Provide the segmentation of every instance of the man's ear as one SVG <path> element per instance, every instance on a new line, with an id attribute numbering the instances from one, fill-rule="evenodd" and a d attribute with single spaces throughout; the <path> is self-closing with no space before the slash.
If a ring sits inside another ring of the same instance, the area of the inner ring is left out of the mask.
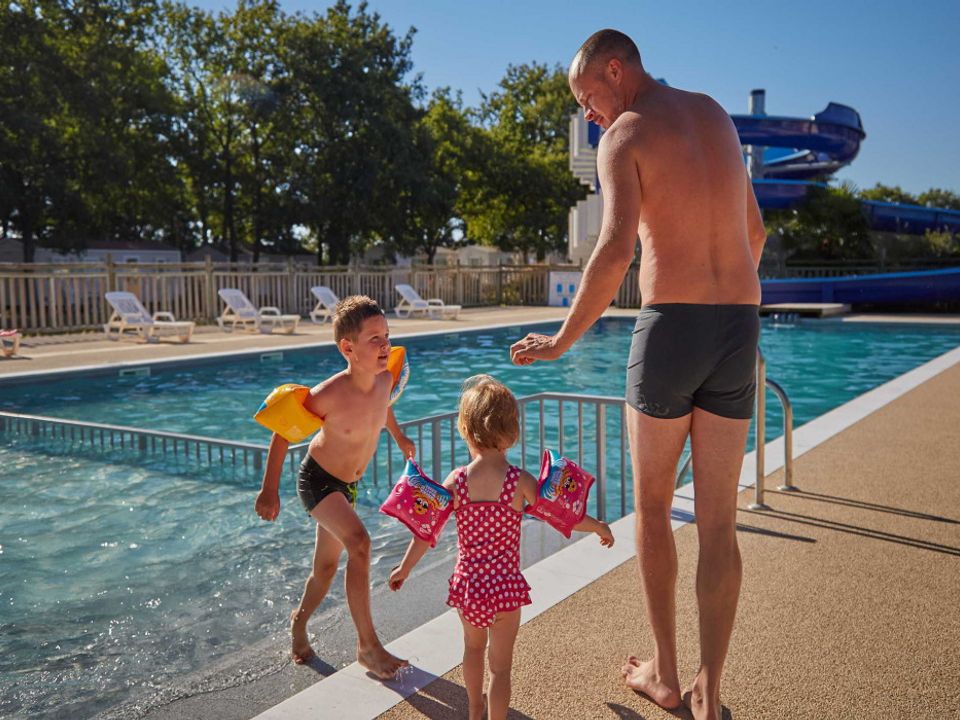
<path id="1" fill-rule="evenodd" d="M 341 353 L 345 355 L 349 355 L 353 349 L 353 345 L 352 341 L 348 338 L 341 338 L 338 344 L 338 347 Z"/>
<path id="2" fill-rule="evenodd" d="M 611 79 L 618 82 L 623 78 L 623 66 L 621 61 L 617 58 L 612 58 L 608 61 L 607 68 L 607 73 L 610 78 Z"/>

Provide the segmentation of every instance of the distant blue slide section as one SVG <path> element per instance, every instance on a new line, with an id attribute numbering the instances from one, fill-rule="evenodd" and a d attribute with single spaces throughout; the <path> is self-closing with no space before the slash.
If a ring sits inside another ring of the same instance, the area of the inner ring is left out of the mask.
<path id="1" fill-rule="evenodd" d="M 960 268 L 915 272 L 891 273 L 831 278 L 789 279 L 762 280 L 762 304 L 791 303 L 831 303 L 862 304 L 954 302 L 960 301 Z"/>
<path id="2" fill-rule="evenodd" d="M 859 151 L 861 141 L 866 137 L 860 116 L 852 107 L 830 102 L 825 109 L 810 118 L 797 118 L 761 115 L 732 115 L 742 144 L 764 147 L 763 178 L 754 180 L 755 193 L 761 208 L 782 209 L 794 207 L 803 199 L 814 180 L 828 177 L 852 161 Z M 960 233 L 960 211 L 906 204 L 864 201 L 864 209 L 871 227 L 876 230 L 916 234 L 921 234 L 930 229 L 943 229 Z"/>

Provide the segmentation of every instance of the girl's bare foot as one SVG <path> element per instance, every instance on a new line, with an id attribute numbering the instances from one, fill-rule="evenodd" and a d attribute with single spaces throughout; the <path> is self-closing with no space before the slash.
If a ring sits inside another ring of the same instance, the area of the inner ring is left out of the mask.
<path id="1" fill-rule="evenodd" d="M 394 656 L 381 645 L 363 648 L 358 643 L 357 656 L 357 662 L 381 680 L 388 680 L 393 679 L 400 668 L 408 665 L 407 661 Z"/>
<path id="2" fill-rule="evenodd" d="M 705 685 L 698 674 L 692 686 L 683 692 L 683 702 L 690 710 L 695 720 L 722 720 L 722 705 L 719 698 L 719 691 L 713 697 L 709 697 Z"/>
<path id="3" fill-rule="evenodd" d="M 291 658 L 295 664 L 305 664 L 311 661 L 315 656 L 309 641 L 306 628 L 306 621 L 299 621 L 297 609 L 291 615 L 291 629 L 292 641 Z"/>
<path id="4" fill-rule="evenodd" d="M 468 720 L 484 720 L 487 716 L 487 702 L 486 693 L 483 693 L 481 697 L 480 704 L 475 707 L 472 703 L 468 709 Z"/>
<path id="5" fill-rule="evenodd" d="M 656 673 L 653 661 L 640 662 L 636 657 L 631 655 L 627 659 L 621 670 L 626 685 L 632 689 L 645 695 L 662 708 L 667 709 L 673 709 L 681 705 L 681 698 L 678 682 L 675 687 L 668 684 Z"/>

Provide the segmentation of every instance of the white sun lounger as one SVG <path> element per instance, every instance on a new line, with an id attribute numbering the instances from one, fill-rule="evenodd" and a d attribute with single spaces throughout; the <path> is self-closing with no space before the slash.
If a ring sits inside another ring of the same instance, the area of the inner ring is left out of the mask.
<path id="1" fill-rule="evenodd" d="M 317 304 L 310 313 L 310 317 L 313 322 L 317 324 L 322 324 L 329 320 L 332 322 L 334 312 L 339 300 L 335 293 L 328 286 L 313 286 L 310 290 L 317 300 Z"/>
<path id="2" fill-rule="evenodd" d="M 106 293 L 105 298 L 113 310 L 111 317 L 103 327 L 108 339 L 120 340 L 126 331 L 132 331 L 140 340 L 151 341 L 165 335 L 175 336 L 185 344 L 191 340 L 195 325 L 193 321 L 177 321 L 171 312 L 157 311 L 151 316 L 135 294 L 128 292 L 115 291 Z M 113 330 L 117 330 L 116 335 L 111 334 Z"/>
<path id="3" fill-rule="evenodd" d="M 417 313 L 432 318 L 455 319 L 460 315 L 461 305 L 446 305 L 442 299 L 436 298 L 424 300 L 414 288 L 408 284 L 396 284 L 396 289 L 401 296 L 401 301 L 395 308 L 395 312 L 398 318 L 407 318 Z"/>
<path id="4" fill-rule="evenodd" d="M 14 357 L 19 351 L 21 335 L 17 329 L 5 330 L 0 331 L 0 355 L 7 357 Z"/>
<path id="5" fill-rule="evenodd" d="M 226 306 L 217 321 L 221 329 L 228 332 L 236 330 L 238 324 L 244 331 L 270 333 L 275 329 L 290 335 L 296 331 L 300 319 L 300 315 L 290 314 L 281 314 L 279 308 L 271 306 L 256 308 L 241 290 L 232 288 L 224 288 L 217 291 Z"/>

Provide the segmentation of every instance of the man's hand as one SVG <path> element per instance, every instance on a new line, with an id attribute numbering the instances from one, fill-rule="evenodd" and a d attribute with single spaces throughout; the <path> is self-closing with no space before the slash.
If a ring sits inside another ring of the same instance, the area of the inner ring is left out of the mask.
<path id="1" fill-rule="evenodd" d="M 278 493 L 265 490 L 261 490 L 258 494 L 255 504 L 255 509 L 258 516 L 267 521 L 273 521 L 278 517 L 280 509 L 280 501 Z"/>
<path id="2" fill-rule="evenodd" d="M 402 570 L 402 566 L 397 566 L 392 571 L 388 583 L 389 586 L 392 591 L 398 591 L 402 586 L 407 578 L 408 574 Z"/>
<path id="3" fill-rule="evenodd" d="M 395 440 L 405 459 L 411 459 L 416 457 L 416 445 L 410 438 L 403 434 L 400 434 Z"/>
<path id="4" fill-rule="evenodd" d="M 511 361 L 517 365 L 528 365 L 538 360 L 544 361 L 558 359 L 563 353 L 557 342 L 557 336 L 550 336 L 534 333 L 530 333 L 523 339 L 513 344 L 510 349 Z"/>

